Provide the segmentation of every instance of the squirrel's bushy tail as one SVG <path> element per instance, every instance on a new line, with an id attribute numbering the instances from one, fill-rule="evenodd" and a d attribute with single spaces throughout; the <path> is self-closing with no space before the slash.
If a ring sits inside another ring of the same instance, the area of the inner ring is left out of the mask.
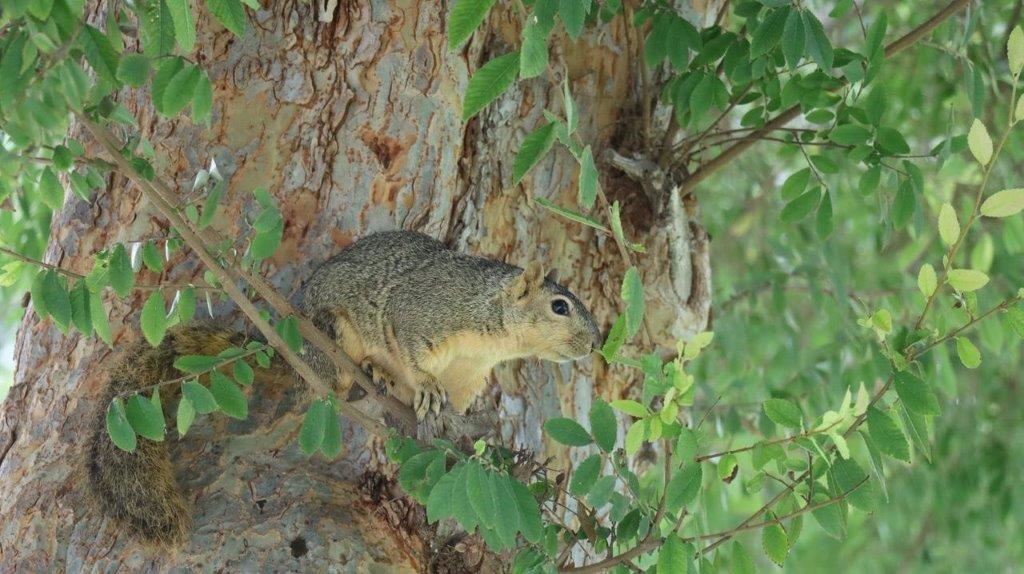
<path id="1" fill-rule="evenodd" d="M 143 341 L 129 346 L 112 362 L 104 391 L 95 414 L 88 454 L 88 469 L 90 488 L 102 512 L 116 521 L 128 532 L 141 539 L 161 545 L 173 545 L 186 540 L 191 524 L 191 513 L 177 482 L 166 442 L 156 442 L 139 437 L 135 452 L 122 451 L 111 442 L 106 427 L 106 415 L 109 404 L 116 395 L 142 389 L 181 375 L 172 367 L 176 357 L 191 354 L 214 355 L 240 342 L 240 334 L 206 325 L 188 325 L 171 329 L 158 347 L 152 348 Z"/>

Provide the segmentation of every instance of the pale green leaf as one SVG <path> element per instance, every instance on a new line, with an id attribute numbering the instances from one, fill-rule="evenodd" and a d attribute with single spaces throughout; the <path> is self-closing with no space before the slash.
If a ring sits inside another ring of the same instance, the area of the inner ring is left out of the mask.
<path id="1" fill-rule="evenodd" d="M 976 119 L 973 122 L 968 134 L 968 146 L 974 157 L 983 165 L 987 165 L 991 160 L 993 152 L 993 143 L 986 127 L 980 120 Z"/>
<path id="2" fill-rule="evenodd" d="M 1017 214 L 1024 209 L 1024 188 L 1014 188 L 1000 191 L 994 194 L 985 200 L 980 209 L 981 214 L 985 216 L 999 218 L 1006 217 Z"/>
<path id="3" fill-rule="evenodd" d="M 946 245 L 953 245 L 957 240 L 961 232 L 961 228 L 956 213 L 951 204 L 945 202 L 940 209 L 938 219 L 939 232 L 942 240 Z"/>
<path id="4" fill-rule="evenodd" d="M 919 289 L 925 297 L 930 297 L 934 292 L 937 287 L 937 277 L 933 266 L 928 263 L 924 263 L 920 268 L 917 281 Z"/>
<path id="5" fill-rule="evenodd" d="M 970 369 L 978 368 L 982 361 L 981 353 L 971 341 L 965 337 L 956 337 L 956 348 L 958 356 L 964 366 Z"/>
<path id="6" fill-rule="evenodd" d="M 983 272 L 971 269 L 955 269 L 948 272 L 948 280 L 951 286 L 958 291 L 965 292 L 975 291 L 985 286 L 989 281 L 989 277 Z"/>

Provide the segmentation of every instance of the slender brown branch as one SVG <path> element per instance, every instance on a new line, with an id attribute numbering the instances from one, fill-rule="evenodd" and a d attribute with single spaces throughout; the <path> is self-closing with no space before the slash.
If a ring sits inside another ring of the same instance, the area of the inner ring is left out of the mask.
<path id="1" fill-rule="evenodd" d="M 800 105 L 794 105 L 771 120 L 763 127 L 751 133 L 749 137 L 734 144 L 714 158 L 701 166 L 681 184 L 680 193 L 684 196 L 688 195 L 695 187 L 729 164 L 738 156 L 754 145 L 761 137 L 770 131 L 784 126 L 801 114 Z M 885 49 L 886 60 L 890 58 L 924 38 L 943 22 L 970 5 L 970 0 L 954 0 L 929 19 L 889 45 Z"/>

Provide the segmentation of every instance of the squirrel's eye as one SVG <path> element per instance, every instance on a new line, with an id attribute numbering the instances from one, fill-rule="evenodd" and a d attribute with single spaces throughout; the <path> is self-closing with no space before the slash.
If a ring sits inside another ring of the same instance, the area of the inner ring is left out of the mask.
<path id="1" fill-rule="evenodd" d="M 564 299 L 554 299 L 551 303 L 551 308 L 554 313 L 558 315 L 567 316 L 569 315 L 569 307 L 568 302 Z"/>

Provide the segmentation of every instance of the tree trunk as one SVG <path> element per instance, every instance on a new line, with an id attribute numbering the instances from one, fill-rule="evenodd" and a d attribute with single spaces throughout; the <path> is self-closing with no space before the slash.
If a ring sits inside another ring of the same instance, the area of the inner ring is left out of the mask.
<path id="1" fill-rule="evenodd" d="M 156 116 L 147 93 L 127 93 L 121 98 L 157 151 L 157 173 L 187 195 L 193 175 L 214 160 L 230 181 L 215 228 L 227 237 L 241 236 L 258 208 L 250 191 L 264 186 L 279 200 L 286 222 L 282 248 L 261 270 L 281 292 L 291 296 L 324 258 L 371 231 L 399 228 L 420 230 L 467 251 L 519 264 L 538 259 L 558 270 L 564 283 L 588 303 L 605 330 L 619 311 L 619 290 L 625 266 L 611 238 L 542 210 L 531 198 L 540 195 L 562 205 L 575 206 L 577 165 L 564 148 L 547 156 L 520 186 L 511 186 L 511 160 L 524 135 L 539 126 L 545 109 L 561 111 L 562 74 L 567 72 L 582 120 L 580 135 L 596 152 L 612 147 L 626 155 L 637 147 L 633 135 L 639 122 L 638 34 L 621 16 L 584 34 L 578 42 L 552 41 L 553 75 L 520 82 L 473 121 L 461 122 L 461 101 L 469 76 L 483 61 L 517 48 L 522 17 L 514 4 L 500 3 L 466 49 L 448 52 L 445 33 L 450 2 L 327 2 L 326 21 L 319 21 L 316 3 L 288 0 L 254 13 L 246 37 L 237 39 L 203 14 L 194 59 L 207 69 L 216 90 L 212 127 Z M 180 482 L 194 508 L 195 528 L 187 545 L 170 551 L 148 548 L 103 519 L 86 495 L 83 461 L 103 379 L 112 351 L 96 340 L 63 335 L 29 311 L 18 332 L 15 384 L 0 413 L 0 563 L 5 571 L 112 571 L 116 570 L 275 571 L 424 570 L 436 560 L 439 545 L 416 505 L 403 498 L 379 442 L 343 420 L 343 453 L 333 462 L 303 456 L 295 443 L 305 404 L 295 385 L 253 389 L 246 422 L 215 415 L 199 418 L 185 439 L 169 438 Z M 611 200 L 629 198 L 624 220 L 627 237 L 648 246 L 637 262 L 645 283 L 653 339 L 666 345 L 704 329 L 707 321 L 707 246 L 690 222 L 695 206 L 670 205 L 665 217 L 643 201 L 641 187 L 613 169 L 603 169 L 602 185 Z M 594 358 L 569 366 L 519 360 L 500 367 L 476 408 L 498 409 L 503 422 L 497 440 L 569 463 L 567 449 L 540 441 L 540 424 L 554 415 L 583 415 L 596 395 L 611 400 L 639 392 L 638 381 Z M 114 175 L 89 203 L 73 197 L 55 217 L 47 261 L 84 274 L 95 252 L 135 240 L 165 237 L 170 229 L 131 182 Z M 146 293 L 106 299 L 116 348 L 140 337 L 137 316 Z M 180 284 L 201 276 L 201 265 L 183 249 L 163 277 L 144 270 L 142 280 Z M 214 304 L 214 316 L 243 327 L 230 302 Z M 714 14 L 718 2 L 693 1 L 692 15 Z M 106 6 L 94 6 L 92 19 L 101 22 Z M 75 129 L 92 154 L 100 149 Z M 479 562 L 472 543 L 464 562 Z"/>

